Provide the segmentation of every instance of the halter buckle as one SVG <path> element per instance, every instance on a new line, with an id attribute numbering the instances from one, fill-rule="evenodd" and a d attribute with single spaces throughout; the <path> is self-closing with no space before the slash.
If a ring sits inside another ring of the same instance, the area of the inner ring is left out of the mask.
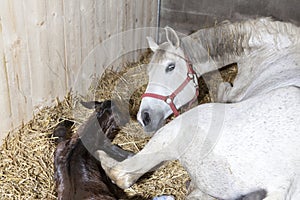
<path id="1" fill-rule="evenodd" d="M 165 101 L 166 103 L 170 105 L 173 101 L 172 98 L 171 98 L 168 96 Z"/>
<path id="2" fill-rule="evenodd" d="M 196 74 L 195 73 L 191 75 L 193 75 L 193 82 L 195 87 L 198 88 L 198 78 Z"/>

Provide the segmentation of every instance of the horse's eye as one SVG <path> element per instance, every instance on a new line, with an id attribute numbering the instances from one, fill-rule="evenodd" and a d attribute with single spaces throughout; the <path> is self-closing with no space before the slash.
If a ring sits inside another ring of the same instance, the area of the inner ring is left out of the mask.
<path id="1" fill-rule="evenodd" d="M 170 63 L 166 68 L 165 71 L 168 72 L 169 72 L 175 69 L 175 64 L 174 63 Z"/>

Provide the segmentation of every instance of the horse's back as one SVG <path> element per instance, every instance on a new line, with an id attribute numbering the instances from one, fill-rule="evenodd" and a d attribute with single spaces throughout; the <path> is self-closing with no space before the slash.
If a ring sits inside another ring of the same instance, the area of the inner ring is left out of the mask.
<path id="1" fill-rule="evenodd" d="M 239 70 L 237 77 L 233 84 L 233 88 L 227 91 L 226 95 L 225 100 L 231 102 L 238 102 L 262 94 L 264 94 L 275 89 L 290 86 L 295 86 L 300 87 L 300 45 L 296 45 L 295 47 L 276 51 L 271 51 L 267 49 L 259 50 L 242 59 L 238 64 Z"/>

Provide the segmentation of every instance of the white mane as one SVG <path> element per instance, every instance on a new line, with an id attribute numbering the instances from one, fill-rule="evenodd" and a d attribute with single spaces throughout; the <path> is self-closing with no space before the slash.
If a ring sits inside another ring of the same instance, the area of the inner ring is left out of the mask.
<path id="1" fill-rule="evenodd" d="M 261 18 L 254 20 L 249 20 L 237 23 L 231 23 L 227 22 L 215 27 L 200 30 L 186 37 L 182 38 L 182 41 L 184 49 L 188 54 L 193 63 L 203 63 L 208 62 L 210 56 L 218 66 L 224 66 L 228 64 L 236 62 L 255 51 L 264 49 L 266 51 L 271 50 L 273 51 L 288 48 L 300 44 L 300 28 L 290 23 L 286 23 L 272 20 L 271 18 Z M 203 47 L 209 54 L 203 55 L 203 52 L 199 51 L 199 46 Z M 206 72 L 203 70 L 202 74 Z"/>

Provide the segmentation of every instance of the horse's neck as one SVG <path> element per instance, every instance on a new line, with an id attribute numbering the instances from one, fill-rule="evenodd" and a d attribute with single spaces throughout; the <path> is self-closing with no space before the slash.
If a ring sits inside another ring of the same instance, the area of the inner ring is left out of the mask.
<path id="1" fill-rule="evenodd" d="M 225 23 L 216 27 L 206 29 L 202 29 L 182 39 L 185 51 L 189 56 L 195 67 L 195 69 L 199 75 L 218 69 L 226 65 L 237 62 L 244 57 L 257 50 L 264 48 L 268 51 L 271 49 L 282 49 L 299 42 L 300 40 L 300 29 L 292 24 L 273 21 L 268 18 L 262 18 L 264 19 L 250 20 L 238 23 Z M 216 65 L 211 65 L 213 61 Z"/>

